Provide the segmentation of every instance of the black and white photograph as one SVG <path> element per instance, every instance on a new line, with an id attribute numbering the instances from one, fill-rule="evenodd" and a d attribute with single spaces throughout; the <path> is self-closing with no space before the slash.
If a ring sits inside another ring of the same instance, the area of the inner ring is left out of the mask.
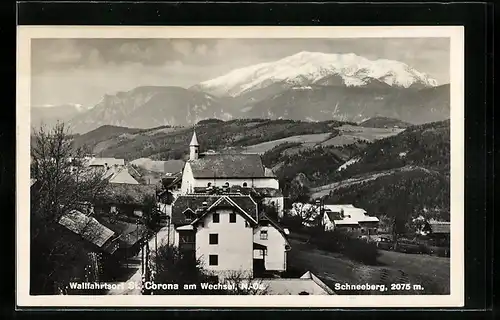
<path id="1" fill-rule="evenodd" d="M 18 298 L 30 305 L 101 306 L 223 306 L 458 306 L 463 304 L 463 66 L 463 29 L 459 27 L 330 27 L 326 28 L 258 27 L 20 27 L 18 35 L 18 153 L 17 274 Z"/>

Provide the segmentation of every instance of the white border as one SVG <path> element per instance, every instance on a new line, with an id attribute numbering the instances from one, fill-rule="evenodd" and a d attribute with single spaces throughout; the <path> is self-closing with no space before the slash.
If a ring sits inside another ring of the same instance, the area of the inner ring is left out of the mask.
<path id="1" fill-rule="evenodd" d="M 124 307 L 151 307 L 155 306 L 170 307 L 310 307 L 329 308 L 352 307 L 458 307 L 464 305 L 464 49 L 464 26 L 438 26 L 420 27 L 400 26 L 378 27 L 208 27 L 154 27 L 110 26 L 101 27 L 91 26 L 19 26 L 17 36 L 18 41 L 17 54 L 17 178 L 16 191 L 17 197 L 16 256 L 16 297 L 18 306 L 33 307 L 48 307 L 52 306 L 67 307 Z M 30 111 L 30 39 L 35 38 L 414 38 L 416 37 L 450 37 L 451 131 L 451 228 L 450 295 L 434 295 L 346 296 L 342 295 L 330 296 L 151 296 L 97 296 L 56 296 L 29 296 L 29 260 L 30 236 L 29 218 Z"/>

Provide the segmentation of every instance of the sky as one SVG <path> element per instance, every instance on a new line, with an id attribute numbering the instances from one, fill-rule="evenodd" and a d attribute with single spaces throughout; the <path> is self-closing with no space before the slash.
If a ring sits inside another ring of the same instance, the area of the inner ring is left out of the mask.
<path id="1" fill-rule="evenodd" d="M 139 86 L 152 85 L 189 87 L 196 84 L 225 74 L 233 69 L 247 66 L 258 63 L 274 61 L 302 51 L 333 53 L 354 53 L 369 59 L 388 59 L 401 61 L 421 72 L 426 73 L 441 84 L 449 83 L 450 47 L 449 38 L 406 38 L 362 39 L 355 39 L 33 39 L 31 46 L 31 105 L 35 106 L 74 103 L 85 105 L 94 105 L 106 94 L 113 94 L 119 91 L 127 91 Z"/>

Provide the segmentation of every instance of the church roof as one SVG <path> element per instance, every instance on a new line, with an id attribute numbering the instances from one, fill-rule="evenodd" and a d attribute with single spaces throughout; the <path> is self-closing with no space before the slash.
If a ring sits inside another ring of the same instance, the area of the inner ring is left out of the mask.
<path id="1" fill-rule="evenodd" d="M 208 154 L 195 160 L 190 161 L 190 163 L 194 178 L 262 178 L 267 177 L 260 155 L 256 154 Z"/>
<path id="2" fill-rule="evenodd" d="M 190 146 L 199 146 L 197 139 L 196 133 L 194 130 L 193 134 L 192 139 L 190 143 Z"/>

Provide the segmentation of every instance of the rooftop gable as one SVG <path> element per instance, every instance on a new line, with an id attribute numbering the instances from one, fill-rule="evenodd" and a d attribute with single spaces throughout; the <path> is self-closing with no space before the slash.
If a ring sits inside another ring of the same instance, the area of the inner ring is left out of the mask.
<path id="1" fill-rule="evenodd" d="M 203 212 L 202 215 L 217 207 L 226 205 L 232 207 L 237 208 L 241 213 L 255 223 L 257 220 L 257 205 L 250 196 L 232 195 L 219 195 L 197 194 L 192 194 L 190 195 L 181 195 L 172 203 L 172 223 L 176 225 L 193 223 L 194 219 L 190 219 L 183 213 L 188 209 L 194 212 Z M 202 204 L 206 203 L 205 208 Z M 204 209 L 201 211 L 198 209 Z"/>

